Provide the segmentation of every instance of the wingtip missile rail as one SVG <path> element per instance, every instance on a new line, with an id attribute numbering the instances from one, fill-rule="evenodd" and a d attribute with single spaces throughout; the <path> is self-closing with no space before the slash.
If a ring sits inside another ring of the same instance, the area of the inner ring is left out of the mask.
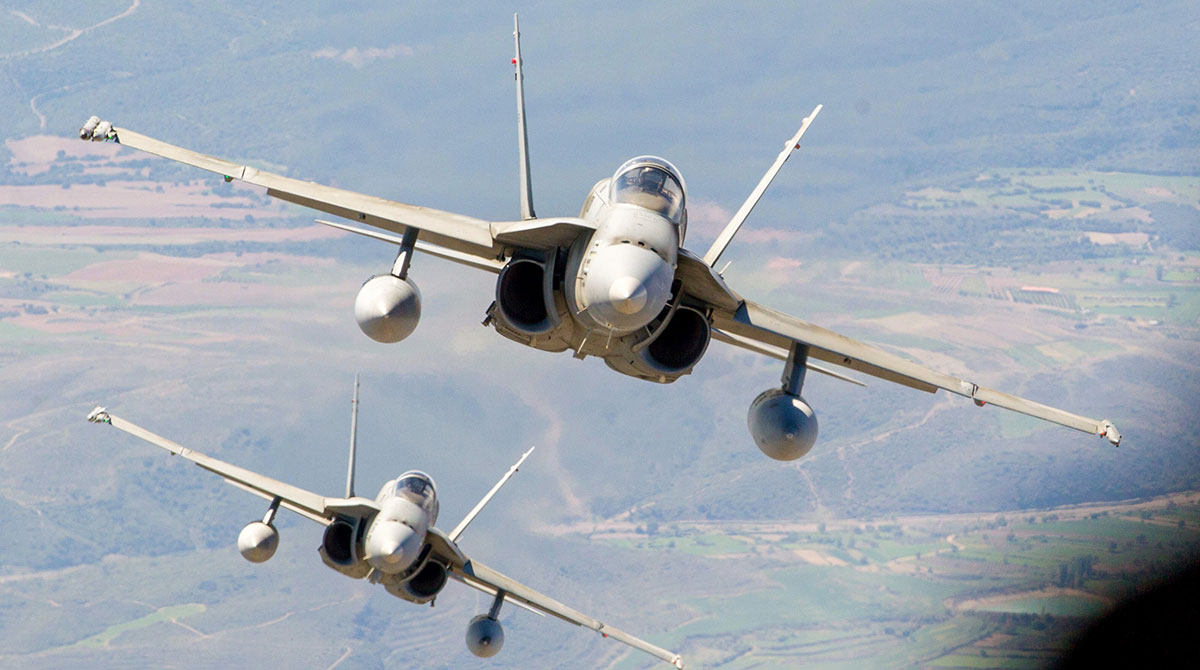
<path id="1" fill-rule="evenodd" d="M 97 116 L 93 115 L 84 123 L 79 132 L 80 140 L 100 142 L 110 139 L 116 139 L 112 123 L 107 121 L 103 121 Z"/>

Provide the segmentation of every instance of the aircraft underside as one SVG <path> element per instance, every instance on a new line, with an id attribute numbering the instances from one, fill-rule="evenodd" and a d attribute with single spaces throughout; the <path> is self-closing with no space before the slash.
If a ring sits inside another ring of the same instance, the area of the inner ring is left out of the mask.
<path id="1" fill-rule="evenodd" d="M 484 323 L 509 339 L 537 349 L 553 352 L 573 351 L 576 358 L 601 357 L 614 371 L 648 381 L 669 383 L 690 372 L 706 351 L 711 337 L 710 318 L 703 304 L 689 299 L 678 280 L 673 282 L 667 303 L 647 324 L 630 332 L 619 333 L 589 321 L 586 314 L 579 311 L 564 289 L 565 280 L 575 278 L 573 258 L 586 241 L 568 251 L 561 249 L 538 256 L 528 255 L 510 260 L 499 275 L 494 302 L 488 309 Z"/>

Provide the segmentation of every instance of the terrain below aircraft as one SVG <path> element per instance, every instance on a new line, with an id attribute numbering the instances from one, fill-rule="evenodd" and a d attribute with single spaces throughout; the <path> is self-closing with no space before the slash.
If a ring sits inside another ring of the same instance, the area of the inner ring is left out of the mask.
<path id="1" fill-rule="evenodd" d="M 249 522 L 240 533 L 236 544 L 242 556 L 255 564 L 269 560 L 278 548 L 279 534 L 272 522 L 280 506 L 326 526 L 318 551 L 325 565 L 347 576 L 382 584 L 389 593 L 412 603 L 432 605 L 450 577 L 493 597 L 489 612 L 472 617 L 466 632 L 466 645 L 475 656 L 491 657 L 500 651 L 505 637 L 497 616 L 506 601 L 541 615 L 548 614 L 575 625 L 586 627 L 683 669 L 682 657 L 581 613 L 466 556 L 457 544 L 467 527 L 533 451 L 531 447 L 449 534 L 435 527 L 439 506 L 436 488 L 430 475 L 411 470 L 385 483 L 374 500 L 354 495 L 358 384 L 356 379 L 352 414 L 348 472 L 345 496 L 340 498 L 322 496 L 193 451 L 97 407 L 87 416 L 90 422 L 108 424 L 184 458 L 224 478 L 229 483 L 271 501 L 263 520 Z"/>
<path id="2" fill-rule="evenodd" d="M 686 191 L 681 173 L 667 160 L 649 155 L 633 158 L 591 188 L 577 217 L 536 218 L 532 204 L 519 26 L 514 22 L 521 219 L 502 223 L 401 203 L 266 172 L 184 149 L 92 117 L 80 130 L 82 140 L 115 142 L 262 187 L 269 195 L 386 231 L 382 232 L 326 220 L 320 223 L 398 245 L 399 251 L 390 272 L 366 280 L 356 297 L 354 312 L 361 330 L 379 342 L 399 342 L 415 329 L 421 313 L 421 295 L 409 273 L 415 250 L 497 274 L 495 296 L 482 322 L 513 341 L 551 352 L 573 351 L 575 357 L 598 356 L 619 373 L 665 384 L 691 372 L 714 339 L 786 362 L 780 386 L 763 392 L 751 404 L 747 423 L 758 447 L 772 458 L 790 461 L 806 454 L 816 441 L 818 424 L 813 408 L 800 396 L 807 369 L 860 384 L 819 361 L 930 393 L 943 389 L 970 399 L 980 406 L 991 404 L 1106 438 L 1116 446 L 1122 437 L 1111 421 L 1092 419 L 992 389 L 920 365 L 902 357 L 744 299 L 727 285 L 716 264 L 750 213 L 821 110 L 817 105 L 703 257 L 683 249 L 687 224 Z"/>

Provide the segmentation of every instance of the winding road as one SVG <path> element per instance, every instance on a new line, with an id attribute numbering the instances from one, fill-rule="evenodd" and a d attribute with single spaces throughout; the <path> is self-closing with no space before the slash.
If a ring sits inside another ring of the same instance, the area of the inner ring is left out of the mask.
<path id="1" fill-rule="evenodd" d="M 25 50 L 0 54 L 0 61 L 15 60 L 49 52 L 59 48 L 94 30 L 98 29 L 133 14 L 140 6 L 140 0 L 133 0 L 132 4 L 123 11 L 86 28 L 76 28 L 54 25 L 42 25 L 27 13 L 16 10 L 9 10 L 10 14 L 35 27 L 53 30 L 66 31 L 66 35 L 60 39 L 48 45 Z M 45 115 L 37 108 L 38 100 L 48 94 L 57 93 L 69 90 L 73 86 L 65 86 L 35 95 L 28 101 L 32 113 L 39 118 L 39 127 L 44 130 L 47 124 Z"/>

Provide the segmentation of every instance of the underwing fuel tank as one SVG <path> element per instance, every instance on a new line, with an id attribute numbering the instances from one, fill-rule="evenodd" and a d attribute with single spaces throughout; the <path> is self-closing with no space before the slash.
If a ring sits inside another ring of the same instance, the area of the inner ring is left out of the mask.
<path id="1" fill-rule="evenodd" d="M 354 314 L 360 329 L 370 338 L 382 343 L 396 343 L 408 337 L 417 327 L 421 313 L 421 296 L 416 284 L 410 279 L 402 279 L 390 274 L 374 276 L 363 284 L 355 299 Z"/>
<path id="2" fill-rule="evenodd" d="M 501 650 L 504 640 L 503 628 L 499 622 L 485 614 L 481 614 L 474 617 L 469 624 L 466 633 L 466 643 L 469 650 L 478 657 L 487 658 L 494 656 Z"/>
<path id="3" fill-rule="evenodd" d="M 762 452 L 775 460 L 788 461 L 795 460 L 807 454 L 815 444 L 818 434 L 818 422 L 814 409 L 799 396 L 788 393 L 784 390 L 776 388 L 763 392 L 751 404 L 748 415 L 748 425 L 755 442 Z"/>
<path id="4" fill-rule="evenodd" d="M 237 542 L 239 553 L 247 560 L 253 563 L 261 563 L 270 559 L 276 551 L 279 543 L 279 533 L 273 526 L 261 521 L 255 521 L 246 525 L 239 534 Z"/>

